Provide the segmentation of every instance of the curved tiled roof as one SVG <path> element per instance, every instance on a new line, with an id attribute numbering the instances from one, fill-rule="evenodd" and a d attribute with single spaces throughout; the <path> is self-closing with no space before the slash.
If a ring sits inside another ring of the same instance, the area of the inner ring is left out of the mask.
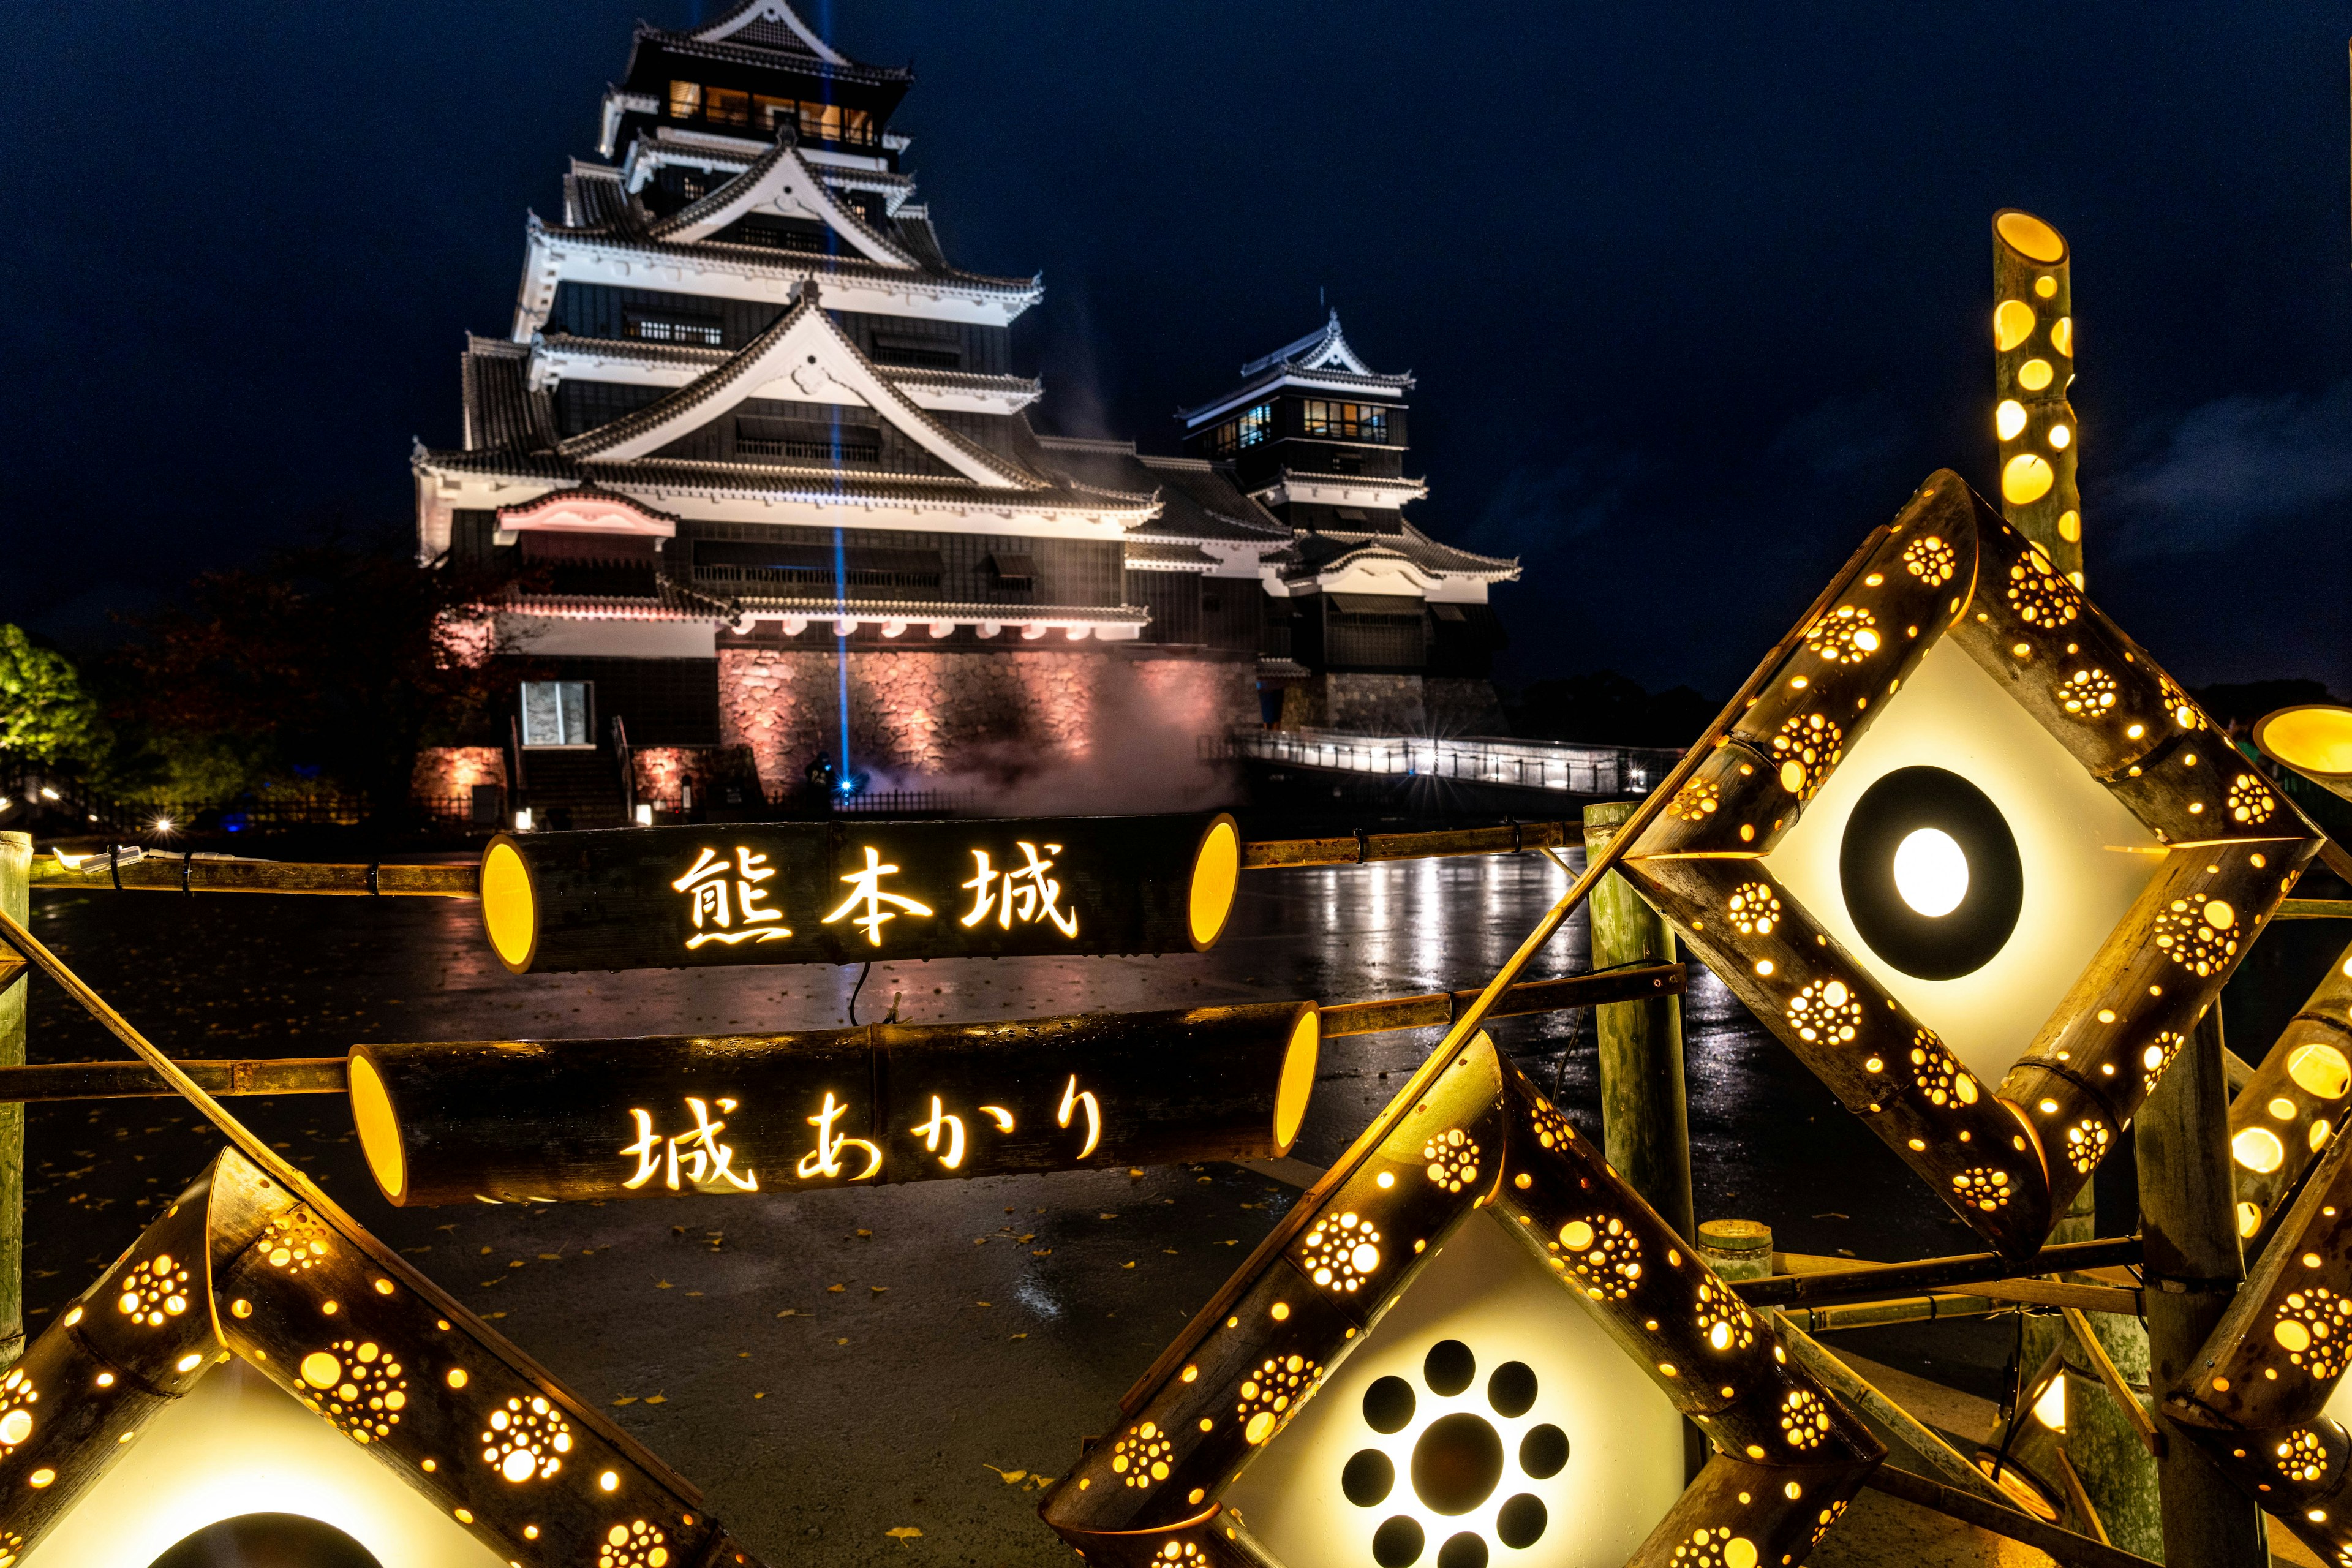
<path id="1" fill-rule="evenodd" d="M 648 342 L 635 339 L 602 339 L 556 332 L 539 334 L 533 342 L 553 351 L 707 370 L 724 364 L 739 351 Z M 933 387 L 944 391 L 987 393 L 1034 399 L 1043 394 L 1039 378 L 929 368 L 876 365 L 876 373 L 895 384 Z"/>
<path id="2" fill-rule="evenodd" d="M 778 65 L 779 48 L 702 39 L 690 33 L 674 32 L 641 21 L 636 26 L 633 46 L 630 75 L 634 76 L 635 46 L 651 39 L 674 55 L 772 69 Z M 907 84 L 913 80 L 909 68 L 869 66 L 852 61 L 837 63 L 809 54 L 793 54 L 793 68 L 824 79 L 884 84 Z"/>
<path id="3" fill-rule="evenodd" d="M 852 277 L 903 288 L 918 278 L 926 288 L 947 286 L 1033 303 L 1043 296 L 1042 279 L 1023 279 L 971 273 L 958 269 L 912 274 L 906 268 L 887 266 L 854 257 L 823 256 L 709 239 L 691 242 L 663 241 L 620 227 L 581 229 L 548 225 L 534 215 L 530 222 L 550 237 L 564 242 L 597 245 L 645 255 L 709 261 L 716 253 L 740 266 L 748 275 L 774 277 L 796 281 L 829 276 Z"/>
<path id="4" fill-rule="evenodd" d="M 1381 556 L 1401 559 L 1430 574 L 1476 578 L 1490 582 L 1517 580 L 1522 571 L 1517 559 L 1488 557 L 1433 541 L 1406 522 L 1399 534 L 1351 535 L 1318 531 L 1298 535 L 1299 564 L 1285 568 L 1284 578 L 1295 581 L 1336 571 L 1365 557 Z"/>

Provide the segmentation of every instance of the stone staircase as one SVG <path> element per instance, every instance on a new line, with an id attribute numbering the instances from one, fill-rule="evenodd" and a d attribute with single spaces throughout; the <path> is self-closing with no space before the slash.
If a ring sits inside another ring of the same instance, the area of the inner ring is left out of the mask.
<path id="1" fill-rule="evenodd" d="M 533 811 L 533 827 L 541 830 L 612 828 L 628 826 L 621 796 L 621 780 L 614 756 L 601 748 L 594 750 L 528 750 L 523 756 L 524 788 L 520 804 Z"/>

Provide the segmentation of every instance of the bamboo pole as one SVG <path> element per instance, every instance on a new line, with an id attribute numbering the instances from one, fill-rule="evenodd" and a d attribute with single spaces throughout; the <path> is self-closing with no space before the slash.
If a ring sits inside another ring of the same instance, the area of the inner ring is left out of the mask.
<path id="1" fill-rule="evenodd" d="M 1552 822 L 1514 823 L 1496 827 L 1399 834 L 1363 834 L 1333 837 L 1253 841 L 1243 846 L 1243 869 L 1266 869 L 1372 863 L 1390 860 L 1517 853 L 1572 847 L 1585 841 L 1581 823 Z"/>
<path id="2" fill-rule="evenodd" d="M 1881 1299 L 1892 1293 L 1932 1290 L 1947 1286 L 1994 1281 L 2013 1285 L 2028 1282 L 2020 1277 L 2074 1270 L 2139 1261 L 2142 1245 L 2138 1237 L 2117 1237 L 2053 1245 L 2024 1260 L 2013 1259 L 1990 1251 L 1906 1263 L 1776 1276 L 1768 1279 L 1741 1282 L 1732 1287 L 1751 1306 L 1810 1305 L 1833 1301 Z M 2128 1301 L 2133 1292 L 2104 1291 L 2095 1310 L 2118 1310 L 2117 1297 Z"/>
<path id="3" fill-rule="evenodd" d="M 2053 226 L 2027 213 L 2005 208 L 1993 218 L 1996 430 L 2000 446 L 2001 509 L 2009 521 L 2079 589 L 2084 583 L 2080 500 L 2076 483 L 2078 426 L 2067 395 L 2074 369 L 2069 247 Z"/>
<path id="4" fill-rule="evenodd" d="M 1869 1488 L 2036 1549 L 2067 1568 L 2156 1568 L 2149 1559 L 2002 1507 L 1986 1503 L 1978 1497 L 1890 1465 L 1881 1465 L 1864 1484 Z M 2180 1568 L 2168 1560 L 2167 1568 Z"/>
<path id="5" fill-rule="evenodd" d="M 25 1163 L 25 1114 L 21 1106 L 0 1106 L 0 1368 L 17 1361 L 25 1346 L 23 1310 L 23 1195 Z M 0 970 L 0 1071 L 21 1065 L 26 1059 L 29 986 L 22 960 Z M 0 832 L 0 912 L 19 922 L 27 919 L 31 839 L 28 832 Z"/>
<path id="6" fill-rule="evenodd" d="M 2079 1307 L 2063 1306 L 2062 1317 L 2097 1377 L 2126 1419 L 2137 1439 L 2151 1458 L 2162 1458 L 2166 1445 L 2134 1391 L 2130 1388 L 2106 1348 Z"/>
<path id="7" fill-rule="evenodd" d="M 136 859 L 124 859 L 103 851 L 67 861 L 50 854 L 32 862 L 32 885 L 41 888 L 183 893 L 281 893 L 349 897 L 430 897 L 471 899 L 477 896 L 477 867 L 473 864 L 303 864 L 141 849 Z"/>
<path id="8" fill-rule="evenodd" d="M 1934 1432 L 1843 1362 L 1795 1326 L 1784 1313 L 1771 1314 L 1793 1359 L 1857 1410 L 1890 1431 L 1949 1485 L 2005 1508 L 2011 1506 L 1994 1482 Z"/>
<path id="9" fill-rule="evenodd" d="M 1595 1016 L 1604 1143 L 1609 1161 L 1682 1237 L 1696 1237 L 1679 997 L 1664 993 L 1643 999 L 1603 1005 Z M 1622 878 L 1612 875 L 1596 885 L 1587 909 L 1592 968 L 1675 962 L 1676 942 L 1662 918 Z M 1631 802 L 1607 802 L 1584 808 L 1587 853 L 1607 846 L 1635 812 Z"/>
<path id="10" fill-rule="evenodd" d="M 2137 1118 L 2136 1143 L 2146 1247 L 2150 1385 L 2167 1389 L 2184 1382 L 2208 1335 L 2222 1317 L 2245 1273 L 2235 1223 L 2219 1009 L 2200 1019 Z M 2261 1513 L 2196 1445 L 2180 1436 L 2160 1408 L 2158 1421 L 2168 1439 L 2157 1463 L 2167 1568 L 2266 1568 L 2268 1554 Z"/>

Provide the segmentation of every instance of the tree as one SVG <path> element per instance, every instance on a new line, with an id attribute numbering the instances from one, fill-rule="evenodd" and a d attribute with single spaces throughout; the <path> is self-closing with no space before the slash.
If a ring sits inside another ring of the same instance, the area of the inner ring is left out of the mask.
<path id="1" fill-rule="evenodd" d="M 85 762 L 94 757 L 102 746 L 103 726 L 98 703 L 84 688 L 74 664 L 61 654 L 36 644 L 20 626 L 0 623 L 0 751 L 47 763 Z"/>
<path id="2" fill-rule="evenodd" d="M 420 746 L 455 737 L 486 708 L 496 689 L 487 664 L 493 647 L 480 607 L 491 585 L 455 569 L 420 570 L 410 552 L 389 543 L 378 548 L 331 538 L 274 554 L 257 568 L 207 573 L 192 584 L 187 603 L 131 622 L 137 639 L 120 652 L 115 673 L 121 710 L 155 754 L 156 773 L 214 799 L 270 784 L 320 779 L 363 795 L 375 813 L 397 810 L 405 800 L 413 761 Z"/>

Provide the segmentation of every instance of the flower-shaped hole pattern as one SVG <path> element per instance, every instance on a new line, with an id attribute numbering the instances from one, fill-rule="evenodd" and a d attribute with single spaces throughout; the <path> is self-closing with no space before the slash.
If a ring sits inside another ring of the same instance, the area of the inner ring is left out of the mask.
<path id="1" fill-rule="evenodd" d="M 2156 918 L 2154 941 L 2172 960 L 2203 978 L 2219 972 L 2235 954 L 2238 945 L 2235 910 L 2227 901 L 2176 899 Z"/>
<path id="2" fill-rule="evenodd" d="M 2011 1179 L 2006 1172 L 1990 1167 L 1977 1167 L 1963 1172 L 1952 1177 L 1952 1184 L 1959 1200 L 1990 1214 L 2005 1206 L 2011 1194 Z"/>
<path id="3" fill-rule="evenodd" d="M 2118 699 L 2119 686 L 2114 677 L 2099 668 L 2084 668 L 2073 671 L 2061 685 L 2058 695 L 2063 710 L 2074 718 L 2088 722 L 2101 721 L 2111 713 Z"/>
<path id="4" fill-rule="evenodd" d="M 1864 1015 L 1863 1005 L 1843 980 L 1831 979 L 1809 984 L 1791 998 L 1785 1012 L 1788 1021 L 1800 1038 L 1813 1044 L 1851 1044 L 1856 1037 Z"/>
<path id="5" fill-rule="evenodd" d="M 2007 599 L 2021 620 L 2046 629 L 2063 626 L 2076 618 L 2080 609 L 2079 596 L 2057 573 L 2046 556 L 2037 548 L 2032 548 L 2011 566 Z"/>
<path id="6" fill-rule="evenodd" d="M 1819 711 L 1796 715 L 1788 720 L 1773 736 L 1770 746 L 1782 788 L 1801 800 L 1810 799 L 1829 772 L 1842 759 L 1843 730 Z"/>
<path id="7" fill-rule="evenodd" d="M 1517 1552 L 1540 1542 L 1550 1523 L 1549 1509 L 1528 1486 L 1557 1477 L 1570 1461 L 1570 1439 L 1559 1425 L 1533 1418 L 1540 1392 L 1537 1373 L 1525 1363 L 1511 1359 L 1495 1367 L 1475 1394 L 1480 1363 L 1468 1343 L 1450 1338 L 1432 1345 L 1423 1360 L 1420 1392 L 1405 1376 L 1385 1375 L 1366 1387 L 1360 1412 L 1372 1437 L 1346 1461 L 1339 1479 L 1341 1493 L 1356 1509 L 1390 1510 L 1371 1536 L 1371 1555 L 1378 1568 L 1404 1568 L 1429 1560 L 1438 1568 L 1486 1568 L 1496 1543 Z M 1431 1555 L 1428 1527 L 1441 1520 L 1458 1523 Z"/>
<path id="8" fill-rule="evenodd" d="M 1825 1440 L 1832 1427 L 1832 1417 L 1824 1401 L 1808 1389 L 1791 1389 L 1783 1398 L 1780 1420 L 1784 1438 L 1790 1446 L 1801 1451 L 1812 1449 Z"/>
<path id="9" fill-rule="evenodd" d="M 664 1531 L 645 1519 L 614 1524 L 606 1531 L 596 1559 L 597 1568 L 667 1568 L 671 1560 Z"/>
<path id="10" fill-rule="evenodd" d="M 1696 1324 L 1711 1348 L 1720 1352 L 1747 1348 L 1754 1342 L 1755 1326 L 1753 1315 L 1738 1296 L 1727 1287 L 1713 1279 L 1701 1279 L 1697 1294 Z"/>
<path id="11" fill-rule="evenodd" d="M 2352 1349 L 2352 1298 L 2345 1298 L 2324 1287 L 2313 1287 L 2288 1293 L 2277 1311 L 2272 1331 L 2275 1342 L 2286 1352 L 2290 1361 L 2316 1379 L 2334 1378 L 2347 1368 L 2347 1349 Z"/>
<path id="12" fill-rule="evenodd" d="M 2275 1446 L 2274 1452 L 2279 1472 L 2285 1480 L 2304 1486 L 2322 1479 L 2326 1472 L 2327 1459 L 2324 1446 L 2316 1433 L 2308 1427 L 2297 1429 Z"/>
<path id="13" fill-rule="evenodd" d="M 1950 1103 L 1974 1104 L 1980 1091 L 1974 1079 L 1931 1030 L 1922 1026 L 1916 1029 L 1914 1044 L 1909 1053 L 1916 1085 L 1924 1100 L 1939 1108 Z"/>
<path id="14" fill-rule="evenodd" d="M 1700 1527 L 1687 1542 L 1677 1542 L 1669 1561 L 1679 1568 L 1755 1568 L 1760 1558 L 1753 1542 L 1734 1533 L 1732 1526 Z"/>
<path id="15" fill-rule="evenodd" d="M 1475 1183 L 1478 1175 L 1480 1147 L 1465 1130 L 1456 1128 L 1436 1134 L 1424 1144 L 1423 1155 L 1429 1181 L 1450 1193 L 1459 1193 Z"/>
<path id="16" fill-rule="evenodd" d="M 1155 1423 L 1144 1420 L 1116 1442 L 1110 1467 L 1128 1488 L 1147 1489 L 1167 1477 L 1174 1447 L 1169 1435 Z"/>
<path id="17" fill-rule="evenodd" d="M 40 1397 L 35 1383 L 21 1365 L 11 1369 L 0 1382 L 0 1458 L 5 1458 L 29 1439 L 36 1426 L 33 1407 Z"/>
<path id="18" fill-rule="evenodd" d="M 542 1394 L 529 1397 L 510 1396 L 502 1407 L 493 1409 L 480 1436 L 484 1461 L 512 1483 L 551 1479 L 561 1469 L 562 1458 L 574 1445 L 569 1424 Z"/>
<path id="19" fill-rule="evenodd" d="M 2204 720 L 2201 712 L 2182 689 L 2168 676 L 2159 676 L 2161 699 L 2164 709 L 2177 728 L 2185 731 L 2194 731 L 2204 727 Z"/>
<path id="20" fill-rule="evenodd" d="M 2170 1064 L 2183 1045 L 2185 1037 L 2171 1031 L 2161 1031 L 2142 1052 L 2144 1090 L 2152 1094 L 2165 1070 Z"/>
<path id="21" fill-rule="evenodd" d="M 1643 1271 L 1640 1240 L 1615 1216 L 1598 1215 L 1566 1222 L 1549 1246 L 1555 1267 L 1570 1267 L 1585 1284 L 1588 1295 L 1594 1300 L 1625 1300 L 1638 1284 Z"/>
<path id="22" fill-rule="evenodd" d="M 329 1251 L 326 1228 L 305 1208 L 297 1208 L 271 1219 L 256 1248 L 272 1268 L 297 1273 L 309 1270 L 325 1258 Z"/>
<path id="23" fill-rule="evenodd" d="M 389 1436 L 407 1402 L 407 1383 L 402 1364 L 374 1342 L 346 1339 L 305 1356 L 298 1370 L 302 1383 L 316 1394 L 306 1395 L 306 1403 L 362 1445 Z"/>
<path id="24" fill-rule="evenodd" d="M 1906 571 L 1934 587 L 1951 580 L 1957 569 L 1957 555 L 1952 546 L 1935 535 L 1926 535 L 1913 541 L 1904 551 L 1902 559 Z"/>
<path id="25" fill-rule="evenodd" d="M 1156 1558 L 1159 1563 L 1174 1565 L 1198 1563 L 1205 1560 L 1197 1544 L 1189 1541 L 1172 1539 L 1163 1543 Z"/>
<path id="26" fill-rule="evenodd" d="M 1871 611 L 1847 604 L 1822 615 L 1806 635 L 1807 647 L 1826 662 L 1833 664 L 1858 663 L 1877 652 L 1883 643 Z"/>
<path id="27" fill-rule="evenodd" d="M 2271 792 L 2252 773 L 2239 773 L 2227 791 L 2226 803 L 2232 820 L 2240 824 L 2258 825 L 2267 822 L 2274 814 L 2277 803 Z"/>
<path id="28" fill-rule="evenodd" d="M 1735 929 L 1744 936 L 1762 936 L 1770 934 L 1781 915 L 1781 904 L 1769 886 L 1761 882 L 1750 882 L 1737 888 L 1727 901 L 1727 912 Z"/>
<path id="29" fill-rule="evenodd" d="M 1846 1510 L 1849 1504 L 1844 1500 L 1835 1500 L 1819 1511 L 1811 1534 L 1810 1545 L 1818 1545 Z"/>
<path id="30" fill-rule="evenodd" d="M 1563 1147 L 1573 1138 L 1571 1126 L 1561 1113 L 1546 1100 L 1538 1097 L 1530 1116 L 1532 1131 L 1541 1148 L 1549 1150 Z"/>
<path id="31" fill-rule="evenodd" d="M 1254 1446 L 1265 1443 L 1306 1397 L 1323 1371 L 1320 1365 L 1295 1353 L 1285 1357 L 1269 1357 L 1244 1379 L 1237 1390 L 1236 1415 L 1243 1421 L 1245 1439 Z"/>
<path id="32" fill-rule="evenodd" d="M 24 1550 L 24 1538 L 20 1533 L 11 1531 L 0 1531 L 0 1568 L 15 1568 Z"/>
<path id="33" fill-rule="evenodd" d="M 2090 1173 L 2103 1158 L 2111 1140 L 2110 1131 L 2104 1123 L 2094 1118 L 2085 1118 L 2081 1122 L 2068 1128 L 2065 1136 L 2065 1155 L 2071 1166 L 2079 1173 Z"/>
<path id="34" fill-rule="evenodd" d="M 167 1254 L 159 1254 L 143 1264 L 133 1267 L 121 1279 L 117 1303 L 118 1310 L 133 1321 L 155 1328 L 188 1310 L 188 1270 Z"/>
<path id="35" fill-rule="evenodd" d="M 1720 808 L 1720 790 L 1716 784 L 1705 780 L 1693 780 L 1677 792 L 1667 807 L 1668 814 L 1676 820 L 1692 823 L 1699 822 Z"/>
<path id="36" fill-rule="evenodd" d="M 1365 1219 L 1351 1212 L 1318 1218 L 1302 1243 L 1305 1266 L 1317 1285 L 1342 1293 L 1354 1293 L 1381 1263 L 1380 1233 Z"/>

